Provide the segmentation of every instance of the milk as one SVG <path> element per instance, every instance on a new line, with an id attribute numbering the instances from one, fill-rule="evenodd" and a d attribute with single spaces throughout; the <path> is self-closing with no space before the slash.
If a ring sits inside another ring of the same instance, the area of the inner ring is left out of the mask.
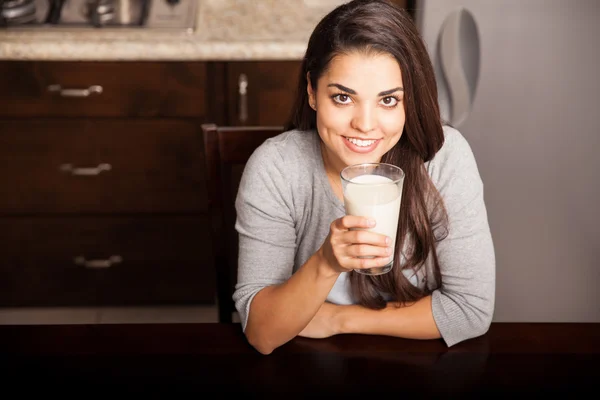
<path id="1" fill-rule="evenodd" d="M 401 185 L 394 184 L 392 179 L 378 175 L 365 174 L 351 179 L 344 191 L 344 202 L 347 215 L 370 217 L 374 218 L 376 222 L 376 227 L 367 229 L 387 236 L 392 239 L 392 249 L 395 248 L 396 237 L 401 201 Z"/>

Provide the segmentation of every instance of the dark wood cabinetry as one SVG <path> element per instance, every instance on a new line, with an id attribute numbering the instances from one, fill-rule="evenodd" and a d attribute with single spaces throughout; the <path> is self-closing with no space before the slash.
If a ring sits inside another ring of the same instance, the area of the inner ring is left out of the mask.
<path id="1" fill-rule="evenodd" d="M 208 77 L 210 67 L 208 63 L 200 63 L 171 62 L 165 63 L 143 62 L 0 62 L 0 116 L 46 117 L 156 117 L 160 116 L 205 118 L 211 111 L 210 106 L 209 86 L 213 83 Z"/>
<path id="2" fill-rule="evenodd" d="M 197 123 L 188 119 L 147 119 L 83 118 L 79 117 L 62 119 L 37 118 L 24 120 L 14 119 L 0 119 L 0 179 L 0 209 L 2 213 L 33 214 L 59 213 L 63 214 L 92 213 L 154 213 L 158 212 L 189 213 L 206 211 L 204 163 L 202 157 L 203 145 L 197 131 Z"/>
<path id="3" fill-rule="evenodd" d="M 242 126 L 246 125 L 254 126 L 258 125 L 269 126 L 283 125 L 289 116 L 296 92 L 301 63 L 297 61 L 274 61 L 270 62 L 229 62 L 226 66 L 227 92 L 229 96 L 227 103 L 227 120 L 229 125 Z"/>
<path id="4" fill-rule="evenodd" d="M 213 303 L 215 287 L 210 234 L 206 227 L 209 223 L 207 216 L 136 215 L 88 216 L 68 217 L 56 215 L 39 217 L 0 217 L 0 241 L 3 245 L 2 260 L 0 267 L 0 306 L 71 306 L 94 305 L 116 306 L 123 305 Z"/>
<path id="5" fill-rule="evenodd" d="M 215 263 L 212 251 L 201 124 L 210 122 L 222 125 L 283 125 L 288 116 L 295 92 L 300 61 L 207 62 L 73 62 L 1 61 L 0 67 L 0 254 L 0 306 L 70 306 L 188 304 L 212 304 L 215 300 Z M 247 82 L 241 94 L 240 82 Z"/>

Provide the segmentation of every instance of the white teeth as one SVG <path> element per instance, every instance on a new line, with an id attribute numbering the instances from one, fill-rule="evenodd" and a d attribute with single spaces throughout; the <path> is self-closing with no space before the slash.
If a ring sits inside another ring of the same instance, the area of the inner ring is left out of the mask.
<path id="1" fill-rule="evenodd" d="M 347 140 L 356 145 L 360 147 L 367 147 L 375 143 L 376 140 L 363 140 L 352 138 L 346 138 Z"/>

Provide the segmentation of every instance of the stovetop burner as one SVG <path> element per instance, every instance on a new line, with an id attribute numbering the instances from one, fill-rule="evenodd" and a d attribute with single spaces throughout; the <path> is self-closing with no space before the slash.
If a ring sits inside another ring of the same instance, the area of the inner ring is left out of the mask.
<path id="1" fill-rule="evenodd" d="M 16 27 L 43 27 L 62 26 L 88 28 L 117 27 L 173 28 L 190 30 L 194 28 L 198 0 L 0 0 L 0 26 L 5 28 Z"/>

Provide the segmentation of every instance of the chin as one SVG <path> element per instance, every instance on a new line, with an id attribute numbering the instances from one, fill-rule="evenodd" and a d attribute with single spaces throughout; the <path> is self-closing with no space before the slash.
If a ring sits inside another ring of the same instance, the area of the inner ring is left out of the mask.
<path id="1" fill-rule="evenodd" d="M 376 163 L 380 161 L 381 157 L 365 156 L 360 156 L 358 157 L 352 157 L 345 160 L 344 159 L 346 166 L 352 165 L 368 163 Z"/>

